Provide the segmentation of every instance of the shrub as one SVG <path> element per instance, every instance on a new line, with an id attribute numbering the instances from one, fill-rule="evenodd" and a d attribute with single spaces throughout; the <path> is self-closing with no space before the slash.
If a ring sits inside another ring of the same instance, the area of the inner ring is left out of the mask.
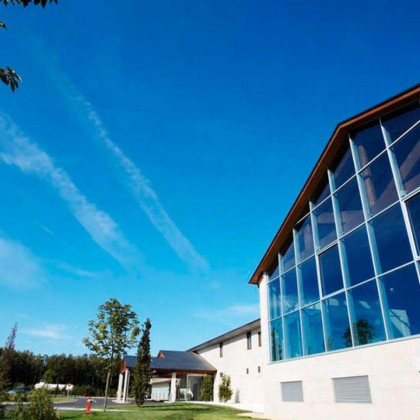
<path id="1" fill-rule="evenodd" d="M 231 386 L 231 379 L 229 375 L 222 375 L 222 381 L 218 388 L 218 396 L 220 401 L 222 402 L 226 402 L 231 399 L 233 392 Z"/>
<path id="2" fill-rule="evenodd" d="M 205 401 L 212 401 L 213 399 L 213 382 L 212 377 L 208 375 L 204 377 L 203 382 L 201 389 L 200 396 L 200 400 Z"/>
<path id="3" fill-rule="evenodd" d="M 29 418 L 35 420 L 54 420 L 58 418 L 58 416 L 53 407 L 52 401 L 46 389 L 39 389 L 34 391 L 30 398 L 30 403 L 28 409 L 29 414 Z"/>
<path id="4" fill-rule="evenodd" d="M 24 400 L 25 400 L 24 396 L 25 395 L 20 392 L 15 393 L 17 394 L 13 394 L 13 401 L 15 401 L 15 405 L 14 405 L 13 409 L 8 412 L 8 418 L 12 419 L 21 420 L 26 420 L 30 418 L 30 413 L 29 415 L 28 407 L 24 404 Z"/>

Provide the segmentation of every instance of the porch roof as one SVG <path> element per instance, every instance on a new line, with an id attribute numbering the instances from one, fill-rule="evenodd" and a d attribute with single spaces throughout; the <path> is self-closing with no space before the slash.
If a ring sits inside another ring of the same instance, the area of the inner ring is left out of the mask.
<path id="1" fill-rule="evenodd" d="M 216 373 L 217 369 L 205 360 L 204 358 L 197 354 L 190 351 L 180 351 L 160 350 L 157 357 L 152 357 L 151 366 L 152 370 L 157 374 L 166 374 L 172 372 L 176 372 L 212 374 Z M 137 362 L 136 356 L 127 356 L 124 357 L 124 364 L 126 368 L 133 368 Z"/>

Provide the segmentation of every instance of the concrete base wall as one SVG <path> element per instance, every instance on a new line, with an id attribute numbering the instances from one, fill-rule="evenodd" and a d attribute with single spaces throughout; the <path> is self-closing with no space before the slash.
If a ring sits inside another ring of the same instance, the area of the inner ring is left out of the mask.
<path id="1" fill-rule="evenodd" d="M 367 347 L 295 360 L 274 363 L 264 366 L 264 396 L 265 416 L 275 419 L 287 420 L 296 419 L 357 419 L 361 420 L 394 419 L 420 419 L 420 337 L 396 342 L 384 343 Z M 336 403 L 332 378 L 357 376 L 368 375 L 369 380 L 372 403 Z M 281 382 L 302 381 L 304 402 L 282 402 Z"/>

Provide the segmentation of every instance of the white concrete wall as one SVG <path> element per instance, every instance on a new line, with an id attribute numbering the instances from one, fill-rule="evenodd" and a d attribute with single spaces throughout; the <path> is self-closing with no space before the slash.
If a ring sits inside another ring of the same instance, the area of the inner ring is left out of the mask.
<path id="1" fill-rule="evenodd" d="M 237 402 L 261 405 L 263 400 L 263 384 L 262 380 L 264 368 L 264 342 L 261 348 L 258 344 L 258 329 L 251 331 L 252 348 L 248 351 L 247 347 L 246 332 L 232 339 L 223 342 L 223 358 L 219 354 L 219 343 L 197 352 L 217 369 L 217 373 L 215 378 L 214 391 L 215 401 L 218 401 L 218 387 L 221 382 L 220 372 L 230 376 L 232 385 L 233 395 L 231 402 Z M 260 372 L 257 371 L 260 366 Z"/>
<path id="2" fill-rule="evenodd" d="M 265 364 L 264 371 L 264 400 L 265 416 L 274 419 L 288 420 L 295 419 L 344 419 L 375 420 L 379 419 L 412 420 L 420 418 L 420 337 L 405 340 L 390 342 L 337 352 L 293 360 Z M 336 403 L 334 393 L 332 378 L 358 376 L 367 375 L 369 380 L 372 403 Z M 280 382 L 302 381 L 304 402 L 282 402 L 281 387 Z M 260 285 L 261 309 L 261 327 L 264 339 L 268 335 L 266 299 L 266 278 Z M 268 363 L 268 345 L 266 345 L 266 359 Z"/>
<path id="3" fill-rule="evenodd" d="M 420 413 L 420 338 L 413 339 L 383 344 L 296 360 L 276 363 L 266 366 L 264 380 L 264 397 L 265 415 L 274 419 L 360 419 L 366 420 L 389 419 L 419 420 Z M 332 378 L 354 376 L 368 375 L 369 381 L 372 403 L 335 403 L 334 392 Z M 280 381 L 303 381 L 304 402 L 282 402 Z"/>

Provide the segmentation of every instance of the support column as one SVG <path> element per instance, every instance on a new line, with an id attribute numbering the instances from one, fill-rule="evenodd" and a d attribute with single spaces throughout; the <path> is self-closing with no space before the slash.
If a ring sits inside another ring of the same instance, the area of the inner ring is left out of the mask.
<path id="1" fill-rule="evenodd" d="M 176 400 L 176 372 L 173 372 L 172 375 L 171 381 L 170 396 L 170 400 L 171 402 L 175 402 Z"/>
<path id="2" fill-rule="evenodd" d="M 117 397 L 117 402 L 122 402 L 122 392 L 123 380 L 124 376 L 123 373 L 120 373 L 119 376 L 118 384 Z"/>
<path id="3" fill-rule="evenodd" d="M 129 369 L 126 369 L 125 373 L 125 377 L 123 395 L 123 402 L 126 403 L 128 399 L 129 381 L 130 376 L 130 372 Z"/>

